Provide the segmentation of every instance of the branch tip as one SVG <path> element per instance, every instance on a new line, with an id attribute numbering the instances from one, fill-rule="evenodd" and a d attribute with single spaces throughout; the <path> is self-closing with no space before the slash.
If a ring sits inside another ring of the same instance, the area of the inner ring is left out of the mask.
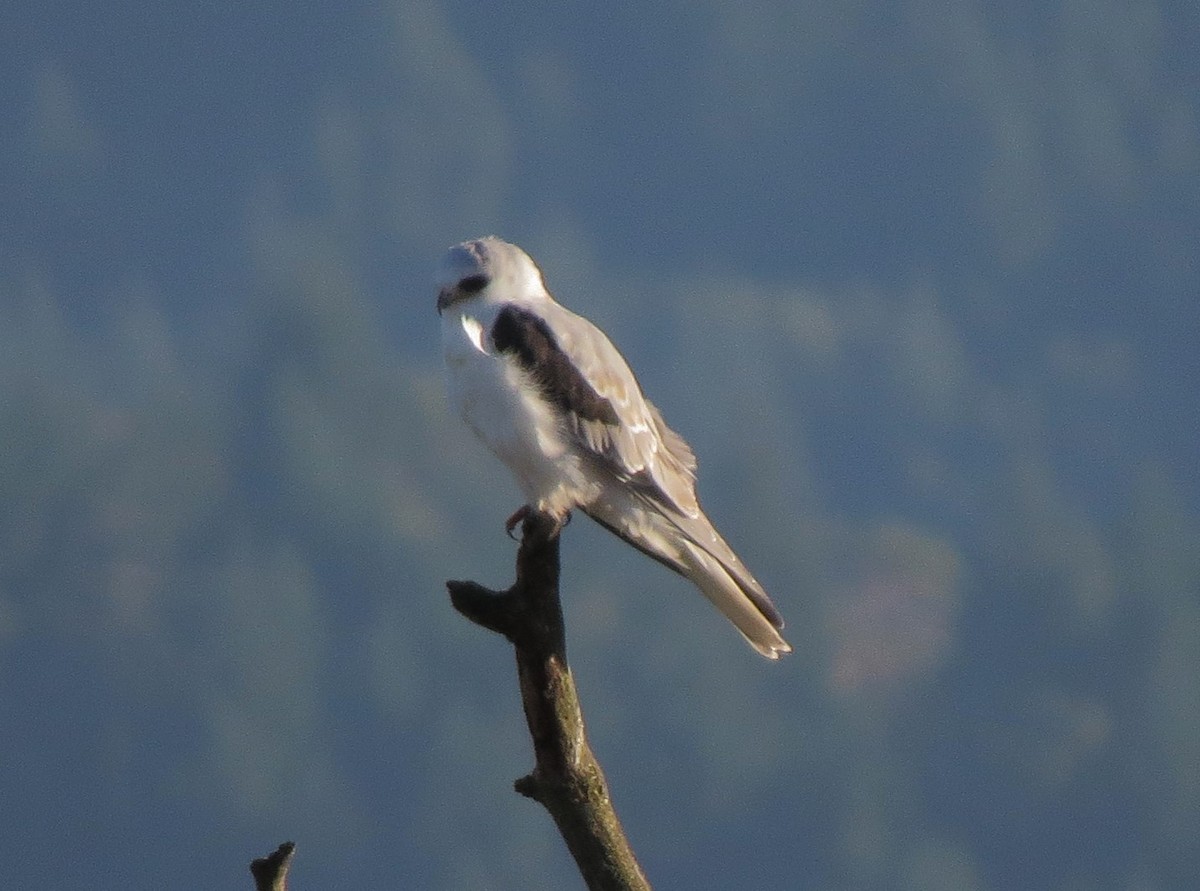
<path id="1" fill-rule="evenodd" d="M 293 842 L 288 841 L 283 843 L 273 852 L 265 857 L 255 859 L 250 865 L 250 870 L 255 881 L 256 891 L 286 891 L 288 873 L 296 847 Z"/>
<path id="2" fill-rule="evenodd" d="M 514 783 L 514 790 L 519 794 L 530 799 L 544 804 L 541 790 L 541 786 L 535 775 L 532 773 L 517 779 Z"/>
<path id="3" fill-rule="evenodd" d="M 448 581 L 446 585 L 449 592 L 452 605 L 459 613 L 473 623 L 509 638 L 514 622 L 514 610 L 510 593 L 492 590 L 473 582 L 465 581 Z"/>

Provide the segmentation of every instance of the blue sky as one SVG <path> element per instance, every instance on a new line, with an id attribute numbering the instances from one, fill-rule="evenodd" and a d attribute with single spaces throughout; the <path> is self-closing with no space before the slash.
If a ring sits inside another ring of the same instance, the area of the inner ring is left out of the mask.
<path id="1" fill-rule="evenodd" d="M 298 888 L 377 882 L 435 888 L 573 887 L 574 871 L 546 815 L 510 791 L 530 762 L 507 652 L 448 608 L 444 578 L 505 582 L 514 550 L 499 528 L 519 498 L 511 481 L 448 411 L 442 394 L 431 276 L 442 250 L 459 239 L 495 232 L 528 248 L 560 300 L 610 331 L 670 423 L 695 446 L 707 509 L 781 606 L 798 652 L 779 666 L 763 665 L 687 585 L 583 521 L 563 539 L 568 637 L 592 737 L 634 845 L 656 887 L 1168 889 L 1185 886 L 1199 869 L 1200 491 L 1198 472 L 1200 136 L 1194 8 L 1178 3 L 947 4 L 907 2 L 537 5 L 502 11 L 470 3 L 9 5 L 0 28 L 0 143 L 9 162 L 0 171 L 0 419 L 0 886 L 49 887 L 150 888 L 169 864 L 197 888 L 248 882 L 244 865 L 288 837 L 298 841 Z"/>

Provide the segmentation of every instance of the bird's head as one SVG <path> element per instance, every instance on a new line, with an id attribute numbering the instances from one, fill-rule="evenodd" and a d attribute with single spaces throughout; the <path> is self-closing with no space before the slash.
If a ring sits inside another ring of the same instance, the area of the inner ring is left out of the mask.
<path id="1" fill-rule="evenodd" d="M 449 249 L 439 267 L 437 308 L 440 315 L 448 307 L 464 302 L 477 300 L 494 303 L 517 303 L 548 299 L 541 270 L 521 248 L 493 236 L 463 242 Z"/>

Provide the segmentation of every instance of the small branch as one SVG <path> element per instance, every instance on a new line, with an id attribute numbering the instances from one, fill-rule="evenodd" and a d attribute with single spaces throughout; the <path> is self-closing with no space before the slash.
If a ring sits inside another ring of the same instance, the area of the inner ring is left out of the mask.
<path id="1" fill-rule="evenodd" d="M 554 819 L 590 891 L 648 891 L 650 887 L 625 836 L 611 802 L 603 773 L 587 742 L 583 718 L 566 657 L 564 628 L 558 589 L 559 571 L 559 525 L 550 518 L 533 512 L 524 520 L 514 583 L 507 591 L 493 591 L 473 582 L 447 581 L 452 605 L 469 620 L 506 637 L 514 645 L 522 700 L 537 762 L 533 772 L 515 782 L 516 791 L 541 803 Z"/>
<path id="2" fill-rule="evenodd" d="M 287 877 L 295 849 L 294 842 L 284 842 L 275 851 L 266 857 L 255 859 L 250 865 L 250 870 L 255 881 L 257 891 L 287 891 Z"/>

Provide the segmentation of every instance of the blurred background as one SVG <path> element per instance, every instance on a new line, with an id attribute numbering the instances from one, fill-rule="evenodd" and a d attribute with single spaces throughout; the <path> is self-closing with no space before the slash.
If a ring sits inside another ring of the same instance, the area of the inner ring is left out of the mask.
<path id="1" fill-rule="evenodd" d="M 523 889 L 581 885 L 549 817 L 510 786 L 533 765 L 507 645 L 454 614 L 442 586 L 447 577 L 507 585 L 515 551 L 500 524 L 521 501 L 508 475 L 446 410 L 432 272 L 447 245 L 489 232 L 523 244 L 541 263 L 552 292 L 611 333 L 668 419 L 696 448 L 705 506 L 786 614 L 796 654 L 776 666 L 762 661 L 690 586 L 581 518 L 564 533 L 564 594 L 570 650 L 593 740 L 635 849 L 658 889 L 1183 889 L 1200 873 L 1200 273 L 1200 8 L 1183 0 L 726 2 L 499 5 L 459 2 L 14 3 L 0 14 L 0 887 L 109 889 L 250 887 L 247 862 L 294 838 L 296 888 Z"/>

